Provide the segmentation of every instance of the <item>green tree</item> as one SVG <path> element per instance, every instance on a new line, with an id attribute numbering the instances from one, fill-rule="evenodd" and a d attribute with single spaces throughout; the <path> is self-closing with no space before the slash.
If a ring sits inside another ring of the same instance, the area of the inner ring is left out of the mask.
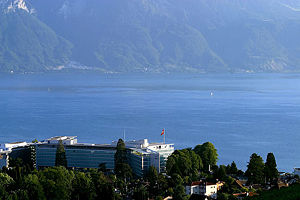
<path id="1" fill-rule="evenodd" d="M 277 165 L 276 162 L 275 157 L 273 153 L 268 153 L 267 158 L 265 165 L 265 173 L 266 181 L 271 182 L 275 181 L 276 179 L 277 181 L 278 175 Z"/>
<path id="2" fill-rule="evenodd" d="M 179 174 L 172 174 L 171 179 L 169 181 L 169 186 L 173 187 L 173 189 L 178 185 L 183 185 L 183 180 Z M 175 190 L 174 191 L 175 193 Z"/>
<path id="3" fill-rule="evenodd" d="M 38 143 L 40 142 L 36 139 L 32 140 L 32 143 Z"/>
<path id="4" fill-rule="evenodd" d="M 238 169 L 235 162 L 234 161 L 231 163 L 230 170 L 230 174 L 232 174 L 236 175 L 238 173 Z"/>
<path id="5" fill-rule="evenodd" d="M 28 194 L 26 190 L 21 189 L 17 189 L 13 191 L 10 191 L 12 192 L 8 195 L 7 199 L 12 200 L 30 200 Z"/>
<path id="6" fill-rule="evenodd" d="M 179 184 L 175 186 L 174 192 L 173 199 L 178 200 L 185 200 L 186 198 L 185 189 L 183 185 Z"/>
<path id="7" fill-rule="evenodd" d="M 213 144 L 209 142 L 207 142 L 201 145 L 197 145 L 194 149 L 195 153 L 199 155 L 201 158 L 203 163 L 204 169 L 204 170 L 208 171 L 210 165 L 211 167 L 217 164 L 218 156 L 217 151 Z"/>
<path id="8" fill-rule="evenodd" d="M 107 171 L 106 163 L 100 163 L 98 167 L 98 170 L 104 173 L 108 172 Z"/>
<path id="9" fill-rule="evenodd" d="M 229 195 L 225 193 L 219 193 L 217 194 L 218 196 L 218 200 L 228 200 L 229 199 Z"/>
<path id="10" fill-rule="evenodd" d="M 41 184 L 37 175 L 35 174 L 30 174 L 25 177 L 22 185 L 23 185 L 22 187 L 27 191 L 29 199 L 34 200 L 42 200 L 46 199 L 43 188 Z"/>
<path id="11" fill-rule="evenodd" d="M 94 170 L 90 170 L 90 173 L 91 179 L 93 183 L 96 196 L 95 200 L 96 199 L 98 199 L 113 200 L 115 197 L 114 189 L 113 185 L 113 182 L 110 182 L 106 176 L 103 173 L 93 169 Z"/>
<path id="12" fill-rule="evenodd" d="M 199 174 L 199 170 L 203 168 L 201 157 L 195 153 L 195 152 L 190 149 L 185 149 L 181 150 L 177 150 L 168 158 L 166 166 L 168 175 L 171 175 L 175 173 L 180 175 L 182 177 L 188 176 L 191 177 L 195 177 Z"/>
<path id="13" fill-rule="evenodd" d="M 67 167 L 67 162 L 65 149 L 63 143 L 62 145 L 62 141 L 60 140 L 58 145 L 57 148 L 56 153 L 55 166 L 60 166 Z"/>
<path id="14" fill-rule="evenodd" d="M 263 184 L 264 182 L 264 163 L 262 157 L 258 155 L 255 153 L 253 153 L 250 158 L 250 160 L 247 167 L 248 167 L 246 172 L 245 173 L 245 174 L 248 178 L 248 184 Z"/>
<path id="15" fill-rule="evenodd" d="M 300 198 L 300 184 L 294 184 L 290 186 L 285 188 L 281 188 L 280 190 L 276 189 L 273 189 L 266 191 L 261 192 L 259 196 L 251 197 L 244 199 L 247 200 L 286 200 L 299 200 Z"/>
<path id="16" fill-rule="evenodd" d="M 157 196 L 156 195 L 155 200 L 162 200 L 165 199 L 161 196 Z"/>
<path id="17" fill-rule="evenodd" d="M 134 191 L 133 198 L 136 200 L 147 200 L 149 196 L 148 193 L 148 192 L 145 186 L 141 184 L 141 185 L 138 186 Z"/>
<path id="18" fill-rule="evenodd" d="M 12 177 L 11 178 L 8 174 L 4 173 L 0 173 L 0 200 L 1 198 L 6 199 L 7 196 L 9 191 L 9 188 L 15 183 Z"/>
<path id="19" fill-rule="evenodd" d="M 96 194 L 95 193 L 93 189 L 93 183 L 90 174 L 86 174 L 82 172 L 76 172 L 74 178 L 72 182 L 72 199 L 84 199 L 89 200 L 94 198 Z"/>
<path id="20" fill-rule="evenodd" d="M 225 180 L 226 176 L 226 166 L 224 165 L 220 165 L 219 169 L 218 167 L 215 168 L 214 173 L 214 178 L 224 181 L 222 180 Z"/>
<path id="21" fill-rule="evenodd" d="M 168 182 L 166 176 L 162 174 L 159 174 L 158 177 L 158 194 L 162 195 L 163 196 L 168 196 L 167 192 L 169 185 L 168 187 Z"/>
<path id="22" fill-rule="evenodd" d="M 132 177 L 132 170 L 130 166 L 128 164 L 127 156 L 127 152 L 124 141 L 121 139 L 119 139 L 117 144 L 115 156 L 114 155 L 115 163 L 115 168 L 114 170 L 117 177 L 120 178 L 127 179 Z"/>
<path id="23" fill-rule="evenodd" d="M 150 167 L 147 174 L 147 178 L 150 184 L 149 187 L 149 193 L 150 197 L 156 196 L 158 193 L 158 173 L 155 167 L 154 166 L 150 166 Z"/>
<path id="24" fill-rule="evenodd" d="M 123 140 L 121 139 L 119 139 L 116 147 L 115 159 L 115 163 L 126 163 L 127 161 L 127 153 L 125 144 Z"/>
<path id="25" fill-rule="evenodd" d="M 38 174 L 41 185 L 42 184 L 46 198 L 49 199 L 57 200 L 62 199 L 70 199 L 72 190 L 72 183 L 74 176 L 73 172 L 69 171 L 65 168 L 61 166 L 59 167 L 47 168 L 39 172 Z"/>

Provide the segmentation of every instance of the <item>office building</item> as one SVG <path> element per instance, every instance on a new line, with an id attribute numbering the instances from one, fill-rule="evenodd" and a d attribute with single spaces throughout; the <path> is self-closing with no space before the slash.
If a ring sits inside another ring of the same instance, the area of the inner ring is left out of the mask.
<path id="1" fill-rule="evenodd" d="M 9 157 L 16 158 L 22 158 L 24 163 L 28 163 L 37 168 L 51 167 L 55 165 L 56 152 L 58 144 L 61 142 L 64 146 L 66 154 L 67 164 L 68 168 L 84 169 L 87 168 L 98 168 L 100 164 L 105 164 L 106 169 L 112 171 L 114 170 L 114 156 L 116 152 L 116 148 L 117 142 L 112 142 L 112 144 L 96 144 L 78 143 L 77 136 L 56 136 L 37 143 L 28 143 L 24 142 L 18 143 L 12 143 L 0 145 L 0 167 L 9 166 Z M 154 166 L 158 172 L 166 172 L 166 164 L 168 156 L 174 152 L 174 144 L 154 143 L 149 143 L 147 139 L 126 141 L 125 142 L 127 153 L 128 162 L 136 176 L 142 176 L 149 171 L 150 166 Z"/>

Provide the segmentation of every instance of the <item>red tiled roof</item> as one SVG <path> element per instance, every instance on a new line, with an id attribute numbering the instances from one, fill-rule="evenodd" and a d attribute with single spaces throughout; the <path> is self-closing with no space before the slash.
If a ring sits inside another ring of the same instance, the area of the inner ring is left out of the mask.
<path id="1" fill-rule="evenodd" d="M 191 186 L 199 185 L 203 182 L 201 181 L 194 181 L 196 182 L 192 182 Z"/>
<path id="2" fill-rule="evenodd" d="M 245 183 L 246 185 L 246 181 L 236 180 L 235 181 L 242 189 L 244 186 Z"/>
<path id="3" fill-rule="evenodd" d="M 206 181 L 206 185 L 217 185 L 215 183 L 207 182 Z"/>
<path id="4" fill-rule="evenodd" d="M 246 197 L 247 196 L 247 192 L 242 192 L 244 193 L 239 193 L 233 194 L 233 196 L 240 197 Z M 248 195 L 248 196 L 252 197 L 253 196 L 257 196 L 258 194 L 253 192 L 249 192 Z"/>

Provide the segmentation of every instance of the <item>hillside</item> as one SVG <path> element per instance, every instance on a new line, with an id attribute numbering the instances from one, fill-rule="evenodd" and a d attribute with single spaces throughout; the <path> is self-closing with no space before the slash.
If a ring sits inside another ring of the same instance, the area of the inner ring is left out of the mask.
<path id="1" fill-rule="evenodd" d="M 48 0 L 42 1 L 26 0 L 27 5 L 31 6 L 35 11 L 27 18 L 48 25 L 49 34 L 56 38 L 56 47 L 63 45 L 63 54 L 57 53 L 51 66 L 62 65 L 69 59 L 87 66 L 100 68 L 108 71 L 125 72 L 225 72 L 229 71 L 238 72 L 277 72 L 300 71 L 299 46 L 300 41 L 298 37 L 300 30 L 300 3 L 295 0 L 255 0 L 251 1 L 237 0 L 165 0 L 161 1 L 149 0 L 133 0 L 129 1 L 119 0 Z M 71 49 L 66 40 L 73 44 L 72 55 L 67 52 Z M 23 61 L 23 56 L 19 54 L 18 58 Z M 36 40 L 43 43 L 45 40 Z"/>
<path id="2" fill-rule="evenodd" d="M 14 4 L 9 1 L 3 2 L 0 5 L 3 8 L 0 14 L 0 71 L 5 72 L 13 71 L 22 72 L 29 72 L 42 71 L 62 65 L 68 62 L 71 52 L 71 44 L 63 38 L 56 35 L 56 33 L 30 13 L 31 11 L 27 8 L 25 4 Z"/>

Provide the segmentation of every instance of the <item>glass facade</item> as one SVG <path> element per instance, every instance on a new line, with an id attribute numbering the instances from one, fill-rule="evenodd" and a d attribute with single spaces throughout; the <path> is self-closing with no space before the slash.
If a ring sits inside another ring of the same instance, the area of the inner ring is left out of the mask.
<path id="1" fill-rule="evenodd" d="M 4 167 L 8 167 L 8 153 L 2 153 L 4 152 L 0 153 L 0 169 L 2 169 Z"/>
<path id="2" fill-rule="evenodd" d="M 13 148 L 11 151 L 11 153 L 9 155 L 10 158 L 14 159 L 21 158 L 24 164 L 29 164 L 31 166 L 35 167 L 35 155 L 36 151 L 35 150 L 35 146 L 29 145 L 26 146 Z"/>
<path id="3" fill-rule="evenodd" d="M 129 165 L 130 165 L 132 169 L 134 174 L 137 176 L 141 177 L 146 173 L 148 172 L 150 165 L 151 167 L 150 154 L 145 153 L 141 153 L 134 150 L 131 150 L 129 153 Z"/>
<path id="4" fill-rule="evenodd" d="M 92 144 L 76 143 L 77 141 L 76 137 L 66 137 L 71 139 L 64 143 L 66 153 L 67 165 L 70 168 L 77 168 L 81 169 L 88 168 L 99 168 L 99 164 L 104 164 L 108 170 L 114 170 L 114 158 L 116 151 L 116 146 L 112 145 L 96 145 Z M 131 167 L 135 175 L 142 177 L 148 172 L 150 166 L 154 166 L 159 173 L 166 171 L 166 164 L 168 156 L 172 154 L 174 150 L 174 144 L 153 143 L 149 144 L 145 138 L 144 140 L 130 142 L 130 144 L 137 147 L 127 147 L 128 163 Z M 11 154 L 12 157 L 20 157 L 27 161 L 32 161 L 32 163 L 36 168 L 49 167 L 55 166 L 56 153 L 58 142 L 56 142 L 56 137 L 54 137 L 41 143 L 31 144 L 25 147 L 14 148 Z"/>
<path id="5" fill-rule="evenodd" d="M 100 164 L 105 163 L 107 169 L 112 170 L 114 169 L 114 157 L 116 150 L 114 147 L 110 147 L 83 145 L 65 145 L 66 156 L 67 160 L 68 167 L 81 168 L 98 168 Z M 55 161 L 56 151 L 57 145 L 45 144 L 38 144 L 36 148 L 36 163 L 37 167 L 42 167 L 55 166 Z"/>

